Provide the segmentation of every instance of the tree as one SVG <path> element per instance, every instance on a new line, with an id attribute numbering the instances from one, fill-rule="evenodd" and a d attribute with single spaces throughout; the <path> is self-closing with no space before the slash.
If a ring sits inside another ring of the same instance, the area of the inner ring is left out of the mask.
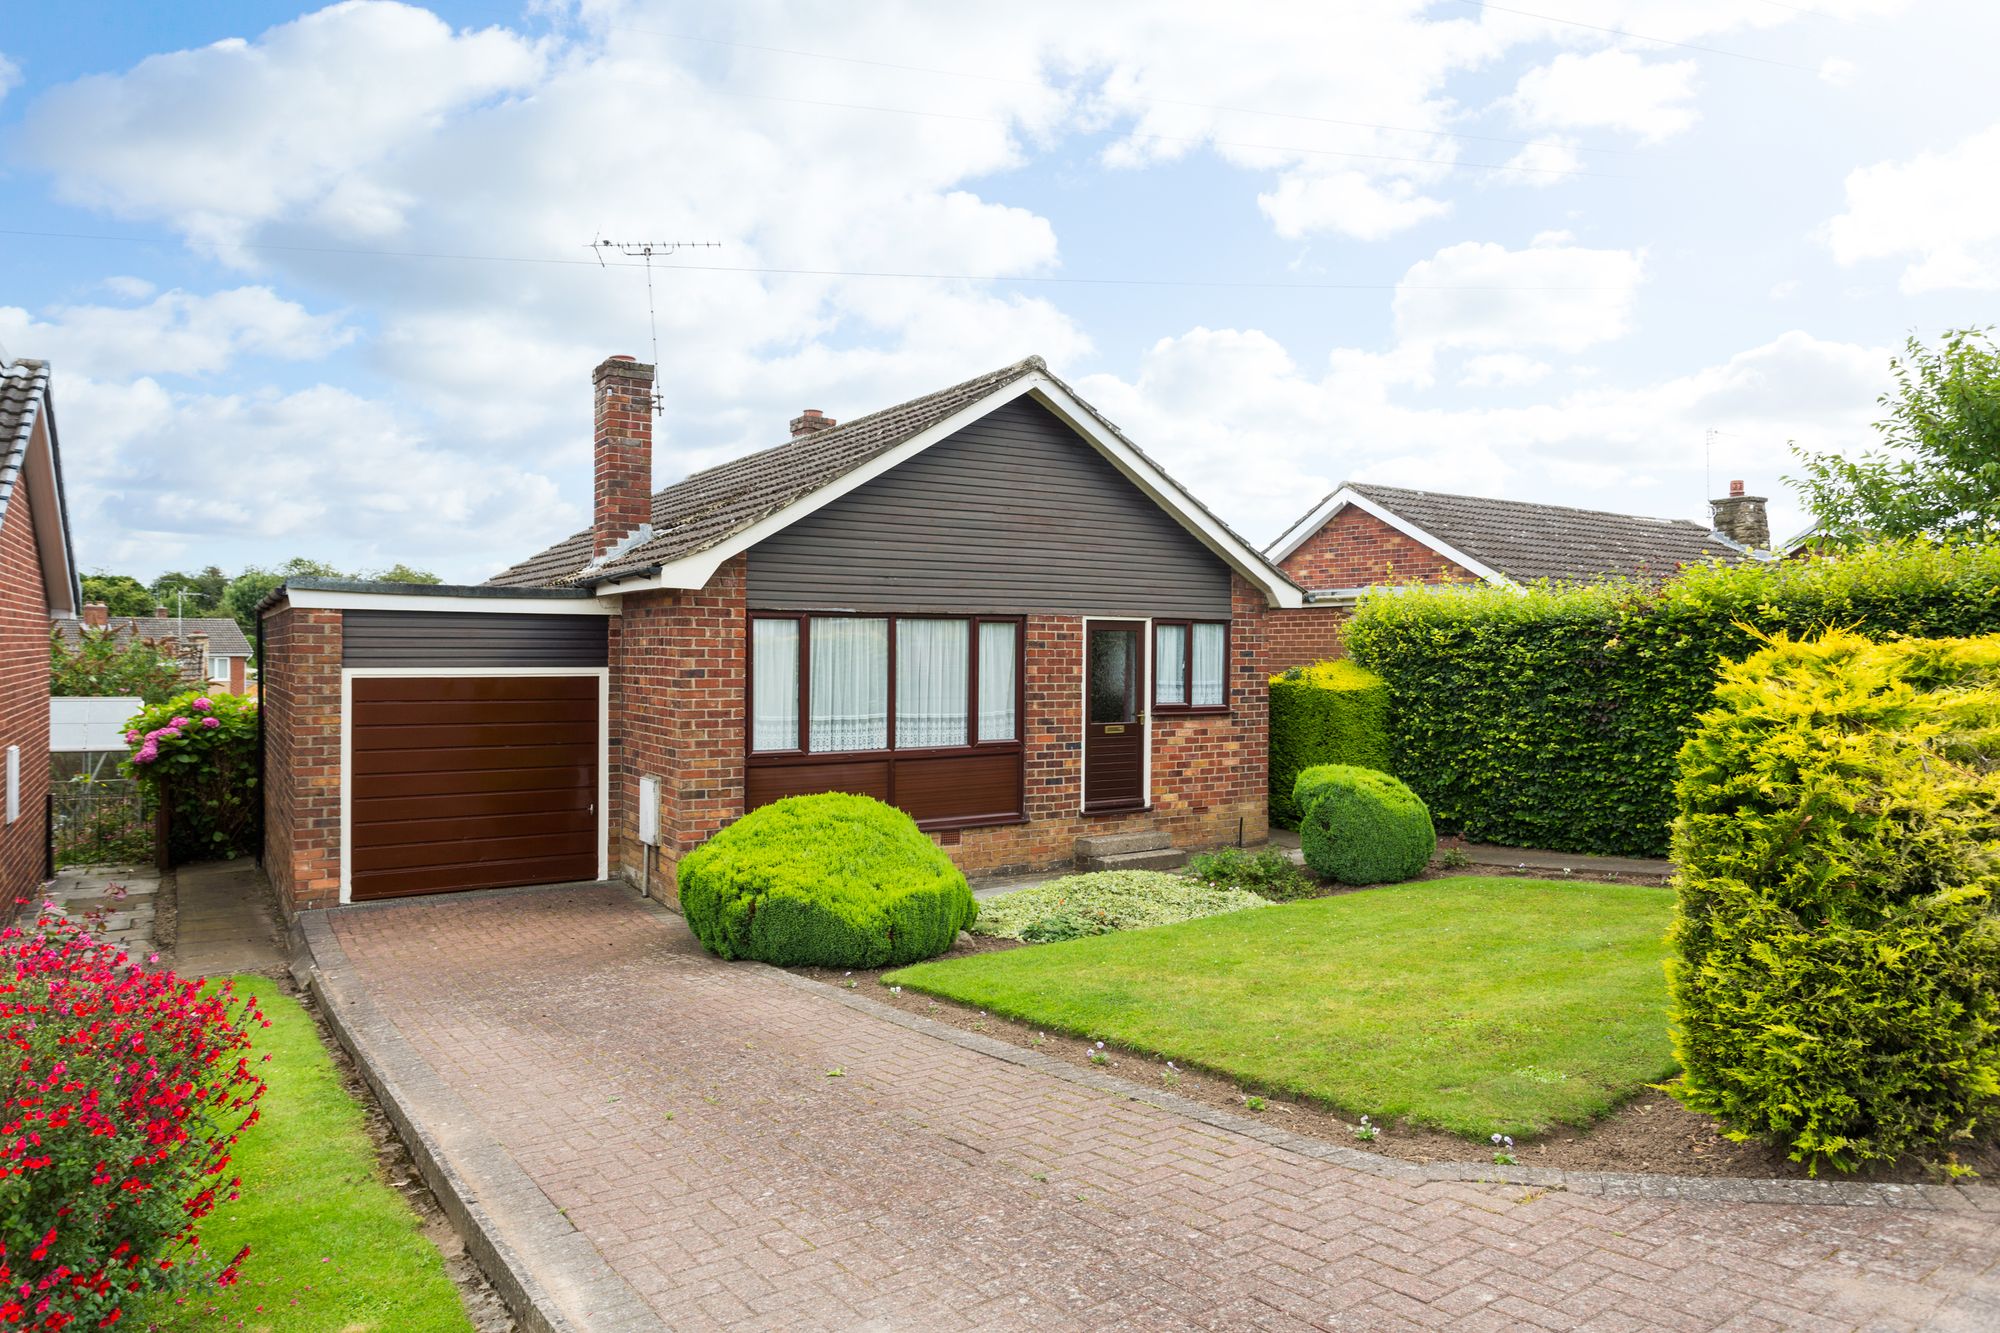
<path id="1" fill-rule="evenodd" d="M 139 696 L 149 704 L 158 703 L 188 688 L 175 658 L 146 640 L 128 639 L 121 643 L 109 630 L 83 628 L 73 649 L 58 630 L 51 630 L 51 694 L 60 697 L 95 696 Z"/>
<path id="2" fill-rule="evenodd" d="M 1803 478 L 1786 478 L 1803 494 L 1826 541 L 1844 545 L 1871 539 L 1985 537 L 2000 533 L 2000 353 L 1988 329 L 1949 330 L 1936 349 L 1910 337 L 1903 356 L 1891 361 L 1897 389 L 1877 399 L 1888 415 L 1874 425 L 1886 448 L 1854 458 L 1811 452 L 1794 443 L 1793 451 L 1806 470 Z"/>
<path id="3" fill-rule="evenodd" d="M 219 567 L 211 565 L 196 575 L 172 570 L 157 577 L 149 588 L 157 606 L 164 607 L 169 615 L 214 615 L 218 611 L 230 580 Z M 176 596 L 185 591 L 186 597 Z"/>
<path id="4" fill-rule="evenodd" d="M 385 582 L 430 585 L 438 585 L 442 580 L 433 573 L 412 568 L 400 562 L 390 568 L 369 575 L 373 580 Z"/>
<path id="5" fill-rule="evenodd" d="M 128 575 L 99 572 L 84 576 L 80 582 L 85 603 L 104 603 L 110 614 L 120 616 L 146 616 L 151 614 L 157 604 L 149 590 L 138 580 Z"/>

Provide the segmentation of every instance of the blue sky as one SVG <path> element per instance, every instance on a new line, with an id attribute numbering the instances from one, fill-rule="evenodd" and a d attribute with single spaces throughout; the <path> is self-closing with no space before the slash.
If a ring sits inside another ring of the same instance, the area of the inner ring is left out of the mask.
<path id="1" fill-rule="evenodd" d="M 773 441 L 803 405 L 848 417 L 1037 351 L 1231 521 L 1261 542 L 1347 477 L 1693 518 L 1731 477 L 1773 497 L 1774 527 L 1796 526 L 1786 442 L 1860 450 L 1901 339 L 1988 320 L 2000 265 L 2000 125 L 1981 60 L 2000 38 L 2000 12 L 1966 0 L 1518 0 L 1343 0 L 1236 10 L 1200 3 L 1006 6 L 588 3 L 398 5 L 363 0 L 331 7 L 82 5 L 22 9 L 0 32 L 0 346 L 52 361 L 81 560 L 131 572 L 311 556 L 362 570 L 407 561 L 471 581 L 582 525 L 588 498 L 589 368 L 609 352 L 650 353 L 644 271 L 590 263 L 593 236 L 719 240 L 668 262 L 760 271 L 655 270 L 663 395 L 658 482 Z"/>

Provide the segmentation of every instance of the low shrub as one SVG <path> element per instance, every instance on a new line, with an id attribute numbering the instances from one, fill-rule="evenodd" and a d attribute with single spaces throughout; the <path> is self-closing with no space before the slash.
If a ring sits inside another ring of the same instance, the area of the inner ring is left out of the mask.
<path id="1" fill-rule="evenodd" d="M 245 856 L 257 849 L 260 814 L 257 787 L 258 710 L 255 700 L 223 692 L 188 691 L 146 708 L 126 723 L 125 739 L 135 748 L 121 768 L 168 807 L 169 856 L 174 863 Z"/>
<path id="2" fill-rule="evenodd" d="M 1306 812 L 1301 826 L 1301 844 L 1307 866 L 1321 877 L 1351 886 L 1410 880 L 1425 868 L 1436 847 L 1436 834 L 1426 805 L 1401 781 L 1379 770 L 1341 765 L 1327 765 L 1304 770 L 1297 778 L 1295 799 Z"/>
<path id="3" fill-rule="evenodd" d="M 1070 876 L 995 897 L 981 903 L 972 933 L 1035 942 L 1045 942 L 1168 924 L 1268 905 L 1265 897 L 1240 889 L 1215 887 L 1177 875 L 1162 872 L 1129 870 L 1094 872 Z"/>
<path id="4" fill-rule="evenodd" d="M 1212 887 L 1246 889 L 1272 901 L 1289 901 L 1314 895 L 1320 886 L 1305 870 L 1282 851 L 1270 847 L 1253 854 L 1239 848 L 1224 848 L 1197 854 L 1189 859 L 1186 874 Z"/>
<path id="5" fill-rule="evenodd" d="M 232 1284 L 249 1249 L 222 1264 L 200 1249 L 199 1225 L 222 1199 L 234 1199 L 238 1181 L 226 1174 L 239 1133 L 257 1120 L 265 1083 L 252 1069 L 249 1030 L 264 1022 L 253 998 L 165 973 L 145 971 L 112 946 L 95 943 L 61 918 L 43 916 L 32 934 L 15 927 L 0 933 L 0 1021 L 8 1051 L 0 1134 L 0 1327 L 51 1331 L 114 1324 L 128 1304 L 152 1293 L 183 1291 L 199 1283 Z"/>
<path id="6" fill-rule="evenodd" d="M 948 949 L 977 911 L 964 876 L 906 813 L 867 796 L 827 793 L 787 798 L 752 811 L 682 858 L 677 873 L 681 906 L 691 930 L 706 948 L 724 959 L 755 959 L 775 964 L 855 968 L 897 965 L 929 958 Z"/>
<path id="7" fill-rule="evenodd" d="M 1270 678 L 1269 784 L 1271 819 L 1281 827 L 1295 828 L 1304 812 L 1293 802 L 1295 776 L 1305 768 L 1330 763 L 1389 769 L 1389 689 L 1381 678 L 1350 661 L 1339 659 L 1289 669 Z"/>
<path id="8" fill-rule="evenodd" d="M 1807 643 L 1776 636 L 1746 661 L 1724 668 L 1713 708 L 1681 752 L 1673 848 L 1680 875 L 1669 972 L 1676 1051 L 1686 1076 L 1675 1092 L 1690 1108 L 1722 1119 L 1733 1138 L 1773 1141 L 1811 1169 L 1850 1170 L 1910 1153 L 1937 1157 L 2000 1126 L 2000 856 L 2000 637 L 1877 643 L 1839 630 Z"/>

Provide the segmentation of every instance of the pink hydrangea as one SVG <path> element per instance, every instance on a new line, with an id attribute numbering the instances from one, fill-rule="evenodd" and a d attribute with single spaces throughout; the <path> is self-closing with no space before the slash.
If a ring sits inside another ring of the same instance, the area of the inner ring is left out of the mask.
<path id="1" fill-rule="evenodd" d="M 191 707 L 195 710 L 201 712 L 209 712 L 214 706 L 211 700 L 205 697 L 198 697 L 192 701 Z"/>
<path id="2" fill-rule="evenodd" d="M 221 724 L 220 719 L 211 716 L 201 719 L 201 725 L 206 728 L 218 728 Z"/>
<path id="3" fill-rule="evenodd" d="M 143 738 L 142 733 L 136 729 L 125 731 L 125 737 L 128 743 L 138 744 Z"/>
<path id="4" fill-rule="evenodd" d="M 185 727 L 191 724 L 191 720 L 184 716 L 177 716 L 172 719 L 172 726 L 178 728 Z"/>
<path id="5" fill-rule="evenodd" d="M 159 739 L 179 739 L 182 734 L 178 727 L 170 727 L 162 730 L 159 734 Z"/>
<path id="6" fill-rule="evenodd" d="M 156 743 L 149 741 L 132 756 L 132 763 L 152 763 L 157 757 L 158 751 Z"/>

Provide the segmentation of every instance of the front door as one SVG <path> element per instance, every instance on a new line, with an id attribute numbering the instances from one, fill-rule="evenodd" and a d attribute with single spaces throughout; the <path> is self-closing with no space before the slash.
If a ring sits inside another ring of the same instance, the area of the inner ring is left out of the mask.
<path id="1" fill-rule="evenodd" d="M 1146 806 L 1145 771 L 1146 749 L 1144 622 L 1089 621 L 1087 625 L 1085 650 L 1084 807 L 1088 812 L 1137 809 Z"/>

